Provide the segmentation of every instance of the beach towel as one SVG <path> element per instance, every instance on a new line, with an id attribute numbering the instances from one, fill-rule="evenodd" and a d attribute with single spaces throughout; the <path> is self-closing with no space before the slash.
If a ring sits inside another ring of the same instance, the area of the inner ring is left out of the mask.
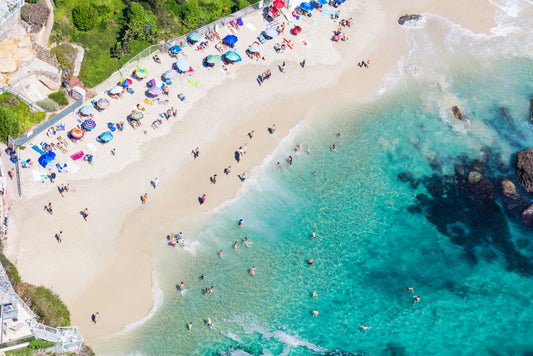
<path id="1" fill-rule="evenodd" d="M 35 170 L 36 169 L 32 170 L 32 173 L 34 181 L 39 181 L 44 182 L 47 178 L 48 180 L 48 176 L 46 172 L 47 171 L 43 171 Z"/>
<path id="2" fill-rule="evenodd" d="M 247 23 L 245 26 L 250 30 L 252 31 L 256 31 L 256 27 L 252 24 L 251 23 Z"/>
<path id="3" fill-rule="evenodd" d="M 148 104 L 149 105 L 153 105 L 153 102 L 149 99 L 144 99 L 144 103 Z"/>
<path id="4" fill-rule="evenodd" d="M 70 156 L 72 159 L 73 160 L 77 160 L 83 157 L 84 155 L 83 151 L 80 151 Z"/>
<path id="5" fill-rule="evenodd" d="M 322 15 L 325 16 L 331 16 L 333 13 L 333 11 L 329 9 L 323 8 L 321 11 Z"/>
<path id="6" fill-rule="evenodd" d="M 78 166 L 71 162 L 67 162 L 64 167 L 63 169 L 68 172 L 70 173 L 74 173 L 78 171 L 79 169 L 79 167 Z"/>
<path id="7" fill-rule="evenodd" d="M 190 80 L 189 81 L 188 80 L 189 84 L 196 86 L 198 85 L 198 82 Z"/>
<path id="8" fill-rule="evenodd" d="M 237 24 L 240 26 L 243 26 L 243 22 L 241 17 L 240 16 L 237 20 Z"/>
<path id="9" fill-rule="evenodd" d="M 38 146 L 34 145 L 33 147 L 32 145 L 32 149 L 39 153 L 39 154 L 43 154 L 46 152 L 44 151 L 40 148 Z"/>

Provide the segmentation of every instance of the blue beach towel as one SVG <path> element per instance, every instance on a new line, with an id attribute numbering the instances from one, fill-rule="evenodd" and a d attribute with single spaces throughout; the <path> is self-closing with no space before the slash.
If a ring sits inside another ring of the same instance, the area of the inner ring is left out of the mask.
<path id="1" fill-rule="evenodd" d="M 32 149 L 39 153 L 39 154 L 43 154 L 46 152 L 44 151 L 40 148 L 38 146 L 34 145 L 33 147 L 32 145 Z"/>

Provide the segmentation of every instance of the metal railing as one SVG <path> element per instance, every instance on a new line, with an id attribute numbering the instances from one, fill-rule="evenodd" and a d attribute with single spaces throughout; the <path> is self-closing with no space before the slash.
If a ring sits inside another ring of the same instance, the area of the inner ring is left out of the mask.
<path id="1" fill-rule="evenodd" d="M 0 94 L 4 93 L 2 92 L 7 92 L 15 96 L 20 99 L 27 104 L 33 109 L 39 111 L 45 111 L 45 110 L 30 99 L 25 96 L 22 94 L 7 87 L 3 86 L 1 87 L 0 88 Z"/>
<path id="2" fill-rule="evenodd" d="M 14 140 L 15 144 L 18 146 L 22 145 L 50 127 L 65 117 L 73 112 L 83 104 L 84 98 L 81 98 L 75 102 L 64 109 L 56 115 L 50 119 L 40 124 L 36 127 L 29 131 L 26 135 L 19 137 Z"/>

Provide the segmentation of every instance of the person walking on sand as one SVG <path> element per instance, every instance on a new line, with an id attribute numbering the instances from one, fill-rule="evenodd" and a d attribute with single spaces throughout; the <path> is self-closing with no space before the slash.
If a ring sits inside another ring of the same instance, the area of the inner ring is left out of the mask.
<path id="1" fill-rule="evenodd" d="M 52 204 L 53 203 L 49 202 L 47 208 L 48 213 L 51 215 L 53 215 L 53 211 Z"/>
<path id="2" fill-rule="evenodd" d="M 206 194 L 203 194 L 201 198 L 200 199 L 200 204 L 203 205 L 205 203 L 206 199 Z"/>
<path id="3" fill-rule="evenodd" d="M 57 236 L 55 236 L 58 242 L 58 243 L 62 243 L 62 240 L 63 234 L 61 230 L 60 232 L 55 235 Z"/>
<path id="4" fill-rule="evenodd" d="M 303 60 L 300 64 L 302 68 L 305 68 L 306 61 L 304 58 Z"/>
<path id="5" fill-rule="evenodd" d="M 146 192 L 142 197 L 142 205 L 145 205 L 147 201 L 148 196 Z"/>
<path id="6" fill-rule="evenodd" d="M 88 211 L 88 210 L 86 207 L 83 211 L 82 209 L 82 217 L 83 217 L 86 222 L 89 214 Z"/>
<path id="7" fill-rule="evenodd" d="M 159 181 L 157 177 L 152 181 L 152 185 L 154 189 L 156 189 L 159 182 Z"/>
<path id="8" fill-rule="evenodd" d="M 211 182 L 214 184 L 216 184 L 217 174 L 214 174 L 211 178 Z"/>
<path id="9" fill-rule="evenodd" d="M 99 312 L 94 313 L 96 314 L 92 314 L 91 319 L 94 324 L 96 324 L 98 322 L 99 316 Z"/>
<path id="10" fill-rule="evenodd" d="M 224 169 L 224 173 L 227 175 L 229 175 L 231 172 L 231 165 L 229 166 L 228 167 Z"/>

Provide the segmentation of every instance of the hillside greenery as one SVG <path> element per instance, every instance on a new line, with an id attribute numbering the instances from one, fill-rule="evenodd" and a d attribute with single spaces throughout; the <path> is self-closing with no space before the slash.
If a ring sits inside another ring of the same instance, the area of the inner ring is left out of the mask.
<path id="1" fill-rule="evenodd" d="M 64 41 L 79 43 L 86 49 L 80 72 L 80 80 L 88 87 L 94 87 L 108 77 L 136 54 L 151 45 L 177 37 L 250 5 L 256 0 L 149 0 L 143 1 L 121 0 L 54 0 L 54 25 L 50 39 L 51 42 L 60 43 Z M 83 13 L 81 27 L 79 13 L 81 8 L 85 9 Z M 89 11 L 94 16 L 87 17 Z"/>
<path id="2" fill-rule="evenodd" d="M 22 133 L 26 131 L 36 124 L 40 122 L 44 119 L 46 114 L 43 112 L 34 112 L 26 103 L 9 93 L 5 92 L 0 95 L 0 138 L 2 142 L 6 142 L 8 134 L 16 138 Z"/>

